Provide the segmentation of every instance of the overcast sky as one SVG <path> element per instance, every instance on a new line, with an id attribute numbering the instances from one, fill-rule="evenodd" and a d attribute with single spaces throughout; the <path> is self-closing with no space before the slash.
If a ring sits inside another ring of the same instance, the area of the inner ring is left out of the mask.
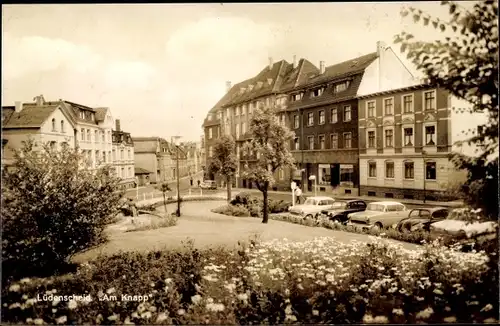
<path id="1" fill-rule="evenodd" d="M 162 4 L 130 5 L 2 5 L 2 105 L 13 105 L 15 101 L 28 102 L 41 93 L 48 100 L 64 99 L 86 105 L 110 107 L 115 119 L 120 119 L 122 128 L 136 136 L 153 136 L 168 137 L 179 134 L 186 140 L 198 140 L 202 132 L 201 125 L 207 112 L 224 93 L 226 81 L 238 82 L 253 76 L 267 65 L 269 55 L 276 61 L 285 59 L 291 62 L 294 54 L 307 59 L 318 66 L 321 59 L 329 65 L 375 51 L 377 39 L 392 45 L 393 36 L 402 31 L 412 32 L 423 41 L 439 37 L 432 28 L 422 28 L 409 18 L 402 19 L 399 14 L 402 3 L 293 3 L 287 4 Z M 447 19 L 447 9 L 437 2 L 412 2 L 413 6 Z M 395 51 L 399 54 L 399 46 L 394 46 Z"/>

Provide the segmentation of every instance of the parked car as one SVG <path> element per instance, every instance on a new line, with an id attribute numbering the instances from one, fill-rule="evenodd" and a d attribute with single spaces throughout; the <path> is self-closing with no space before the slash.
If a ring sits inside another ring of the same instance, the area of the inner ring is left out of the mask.
<path id="1" fill-rule="evenodd" d="M 449 214 L 449 209 L 444 207 L 426 207 L 420 208 L 412 209 L 409 213 L 408 217 L 400 221 L 397 226 L 396 229 L 401 232 L 407 232 L 423 230 L 424 231 L 430 231 L 430 225 L 436 222 L 441 221 L 447 218 Z"/>
<path id="2" fill-rule="evenodd" d="M 211 180 L 204 180 L 200 185 L 201 188 L 204 189 L 210 189 L 214 190 L 217 189 L 217 186 L 215 181 Z"/>
<path id="3" fill-rule="evenodd" d="M 321 211 L 321 216 L 323 216 L 329 220 L 338 222 L 344 224 L 348 221 L 348 214 L 352 213 L 365 211 L 367 205 L 365 201 L 359 200 L 347 200 L 345 201 L 336 201 L 331 208 L 327 209 Z"/>
<path id="4" fill-rule="evenodd" d="M 492 236 L 496 236 L 496 230 L 498 227 L 498 222 L 494 221 L 489 221 L 478 215 L 479 220 L 471 221 L 470 217 L 467 213 L 468 208 L 459 208 L 451 211 L 446 219 L 430 224 L 430 233 L 436 236 L 445 235 L 461 238 L 471 238 L 480 236 L 484 236 L 488 237 Z"/>
<path id="5" fill-rule="evenodd" d="M 407 217 L 409 212 L 403 203 L 388 201 L 381 201 L 379 202 L 375 202 L 369 203 L 364 211 L 355 213 L 348 214 L 349 221 L 346 225 L 356 228 L 379 230 L 395 226 L 398 222 Z"/>
<path id="6" fill-rule="evenodd" d="M 295 205 L 289 208 L 289 212 L 293 215 L 297 215 L 301 216 L 306 219 L 311 218 L 317 218 L 320 212 L 323 210 L 331 208 L 335 202 L 334 198 L 321 196 L 315 197 L 310 197 L 305 200 L 304 204 Z"/>

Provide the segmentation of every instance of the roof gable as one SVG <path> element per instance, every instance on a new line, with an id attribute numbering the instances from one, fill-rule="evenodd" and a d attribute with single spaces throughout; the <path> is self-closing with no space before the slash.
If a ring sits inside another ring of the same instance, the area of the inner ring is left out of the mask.
<path id="1" fill-rule="evenodd" d="M 13 112 L 9 119 L 3 126 L 4 129 L 25 128 L 40 128 L 47 119 L 51 116 L 53 112 L 60 108 L 59 105 L 44 105 L 42 106 L 29 106 L 24 108 L 19 112 Z"/>

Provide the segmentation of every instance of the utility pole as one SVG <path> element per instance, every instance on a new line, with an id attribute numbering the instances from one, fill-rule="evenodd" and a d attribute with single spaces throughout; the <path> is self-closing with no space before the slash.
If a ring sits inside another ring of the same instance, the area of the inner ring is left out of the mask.
<path id="1" fill-rule="evenodd" d="M 177 182 L 177 217 L 179 217 L 181 216 L 180 211 L 180 186 L 179 167 L 179 147 L 180 146 L 176 145 L 177 149 L 177 157 L 176 164 Z"/>

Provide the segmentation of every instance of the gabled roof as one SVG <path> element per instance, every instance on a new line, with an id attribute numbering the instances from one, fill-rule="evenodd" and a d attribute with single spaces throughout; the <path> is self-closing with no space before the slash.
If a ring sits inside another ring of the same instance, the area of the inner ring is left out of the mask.
<path id="1" fill-rule="evenodd" d="M 21 112 L 13 112 L 8 120 L 4 121 L 2 128 L 4 129 L 23 128 L 40 128 L 42 125 L 52 114 L 55 111 L 59 108 L 59 105 L 45 105 L 41 106 L 29 106 L 22 109 Z"/>
<path id="2" fill-rule="evenodd" d="M 109 108 L 101 107 L 95 109 L 96 115 L 96 120 L 99 122 L 101 122 L 105 120 L 107 112 L 108 112 Z"/>
<path id="3" fill-rule="evenodd" d="M 369 54 L 365 55 L 352 59 L 336 64 L 326 67 L 323 74 L 318 74 L 307 81 L 299 88 L 315 86 L 321 84 L 338 79 L 349 77 L 363 72 L 368 66 L 378 58 L 377 51 Z"/>

